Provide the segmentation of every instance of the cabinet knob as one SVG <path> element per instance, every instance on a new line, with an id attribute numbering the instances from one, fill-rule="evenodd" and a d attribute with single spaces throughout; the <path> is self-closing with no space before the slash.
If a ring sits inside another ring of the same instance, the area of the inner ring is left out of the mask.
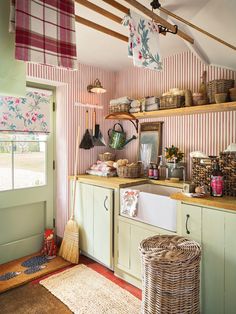
<path id="1" fill-rule="evenodd" d="M 188 228 L 188 221 L 190 217 L 190 216 L 188 213 L 186 216 L 185 228 L 186 226 L 186 233 L 189 234 L 190 234 L 190 232 Z"/>
<path id="2" fill-rule="evenodd" d="M 106 196 L 104 200 L 104 206 L 106 210 L 107 211 L 108 211 L 108 207 L 106 205 L 107 199 L 108 201 L 108 196 Z"/>

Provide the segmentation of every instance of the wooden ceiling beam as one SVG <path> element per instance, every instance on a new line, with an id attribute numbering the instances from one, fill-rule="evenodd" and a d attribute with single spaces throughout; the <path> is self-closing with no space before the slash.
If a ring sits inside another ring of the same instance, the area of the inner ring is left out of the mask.
<path id="1" fill-rule="evenodd" d="M 145 14 L 151 18 L 155 21 L 159 23 L 163 26 L 173 31 L 174 32 L 175 31 L 175 27 L 164 19 L 159 16 L 138 2 L 134 0 L 124 0 L 134 7 Z M 110 5 L 116 9 L 120 11 L 125 14 L 129 14 L 129 9 L 121 4 L 114 0 L 101 0 L 104 2 Z M 190 36 L 178 29 L 177 35 L 184 39 L 192 44 L 194 43 L 194 40 Z"/>
<path id="2" fill-rule="evenodd" d="M 125 14 L 129 14 L 129 9 L 121 4 L 117 2 L 114 0 L 101 0 L 104 2 L 110 5 L 120 11 Z"/>
<path id="3" fill-rule="evenodd" d="M 120 17 L 115 15 L 112 13 L 92 3 L 87 0 L 75 0 L 78 4 L 82 5 L 94 11 L 95 12 L 100 14 L 116 22 L 121 25 L 123 18 Z M 126 8 L 118 3 L 119 9 L 120 7 L 123 11 L 127 11 L 122 13 L 129 13 L 129 9 Z M 108 0 L 104 2 L 111 4 L 113 0 L 110 1 Z M 160 34 L 165 35 L 167 34 L 163 32 Z"/>
<path id="4" fill-rule="evenodd" d="M 93 22 L 82 17 L 76 15 L 75 17 L 75 21 L 81 24 L 89 27 L 98 31 L 102 32 L 111 36 L 119 39 L 125 42 L 128 42 L 128 37 L 121 34 L 105 27 L 99 24 Z"/>
<path id="5" fill-rule="evenodd" d="M 138 1 L 134 0 L 123 0 L 125 1 L 129 4 L 151 18 L 155 21 L 159 23 L 163 26 L 174 32 L 175 32 L 175 27 L 167 21 L 152 11 L 150 10 L 145 6 L 139 3 Z M 178 29 L 177 35 L 192 44 L 194 43 L 194 39 L 185 33 Z"/>
<path id="6" fill-rule="evenodd" d="M 164 8 L 160 7 L 159 10 L 172 17 L 177 20 L 178 20 L 196 30 L 217 41 L 222 44 L 234 50 L 236 50 L 236 47 L 223 40 L 208 32 L 194 24 L 171 12 Z"/>
<path id="7" fill-rule="evenodd" d="M 106 10 L 86 0 L 75 0 L 78 4 L 82 5 L 89 9 L 93 10 L 93 11 L 102 15 L 105 17 L 118 23 L 121 24 L 122 20 L 123 19 Z"/>
<path id="8" fill-rule="evenodd" d="M 234 50 L 236 50 L 236 47 L 231 44 L 212 34 L 192 23 L 173 13 L 162 7 L 160 7 L 159 10 L 168 15 L 181 22 L 198 31 L 226 46 Z M 104 2 L 112 6 L 120 11 L 125 14 L 129 14 L 129 9 L 115 1 L 116 0 L 101 0 Z M 178 31 L 178 33 L 179 35 L 181 31 Z M 132 1 L 133 2 L 138 2 L 136 1 Z M 131 1 L 127 1 L 127 2 L 131 2 Z M 155 17 L 154 20 L 156 20 Z"/>

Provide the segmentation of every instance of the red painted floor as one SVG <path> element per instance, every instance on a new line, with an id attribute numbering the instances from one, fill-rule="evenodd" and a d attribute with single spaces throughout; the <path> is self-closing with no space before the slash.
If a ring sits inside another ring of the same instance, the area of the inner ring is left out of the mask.
<path id="1" fill-rule="evenodd" d="M 83 264 L 97 272 L 121 287 L 122 288 L 128 291 L 133 295 L 141 300 L 142 296 L 142 291 L 139 289 L 119 278 L 114 275 L 113 271 L 112 271 L 104 266 L 94 261 L 93 260 L 81 255 L 79 263 Z M 75 265 L 72 265 L 65 268 L 45 276 L 40 278 L 33 281 L 32 282 L 33 284 L 37 284 L 40 282 L 39 281 L 52 275 L 60 272 L 66 269 L 73 267 Z"/>

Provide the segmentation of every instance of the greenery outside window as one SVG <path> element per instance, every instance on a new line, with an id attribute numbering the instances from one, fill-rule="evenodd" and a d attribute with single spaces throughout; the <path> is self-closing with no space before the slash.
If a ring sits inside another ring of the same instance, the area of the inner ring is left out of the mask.
<path id="1" fill-rule="evenodd" d="M 47 135 L 43 134 L 16 134 L 0 133 L 0 191 L 13 190 L 23 188 L 28 188 L 46 185 L 47 178 L 46 177 Z"/>

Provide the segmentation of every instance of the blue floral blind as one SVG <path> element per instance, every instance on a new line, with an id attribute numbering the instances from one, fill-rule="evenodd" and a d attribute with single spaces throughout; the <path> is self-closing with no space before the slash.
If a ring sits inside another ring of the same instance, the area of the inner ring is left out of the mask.
<path id="1" fill-rule="evenodd" d="M 5 97 L 0 97 L 0 131 L 5 132 L 17 132 L 40 133 L 50 133 L 50 96 L 36 92 L 28 91 L 25 98 Z"/>

